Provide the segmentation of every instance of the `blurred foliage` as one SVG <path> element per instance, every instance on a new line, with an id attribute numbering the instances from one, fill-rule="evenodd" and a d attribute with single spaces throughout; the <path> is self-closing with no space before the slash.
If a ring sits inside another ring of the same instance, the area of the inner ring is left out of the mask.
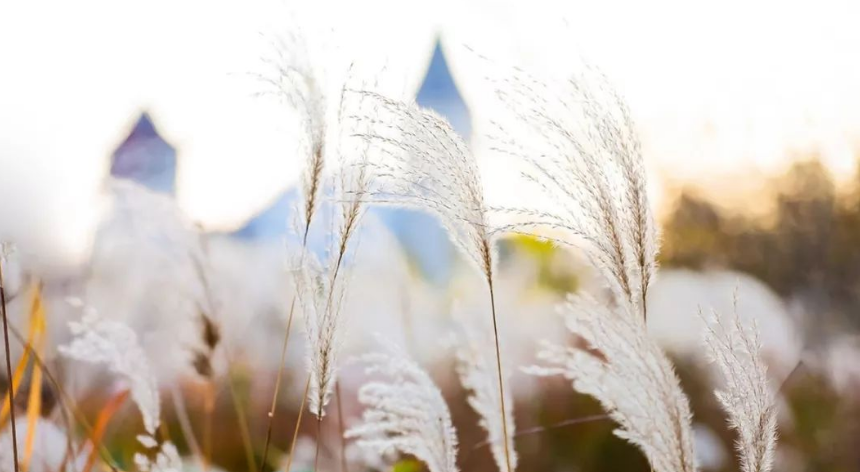
<path id="1" fill-rule="evenodd" d="M 770 218 L 754 218 L 740 214 L 729 214 L 717 205 L 687 192 L 681 194 L 672 213 L 663 224 L 664 242 L 661 263 L 667 267 L 710 268 L 725 268 L 746 272 L 761 280 L 786 299 L 799 303 L 805 313 L 815 313 L 816 323 L 809 327 L 807 341 L 814 344 L 828 333 L 822 329 L 860 328 L 860 175 L 846 192 L 837 192 L 834 182 L 818 159 L 796 163 L 785 175 L 773 182 L 773 190 L 769 196 L 774 210 Z"/>
<path id="2" fill-rule="evenodd" d="M 499 246 L 501 262 L 504 264 L 516 259 L 516 256 L 522 256 L 519 260 L 525 260 L 534 267 L 536 278 L 535 282 L 540 287 L 563 294 L 577 291 L 579 284 L 576 270 L 571 267 L 571 256 L 566 250 L 548 241 L 529 235 L 516 235 L 501 240 Z"/>
<path id="3" fill-rule="evenodd" d="M 420 472 L 423 466 L 419 461 L 411 459 L 403 460 L 396 463 L 392 468 L 392 472 Z"/>

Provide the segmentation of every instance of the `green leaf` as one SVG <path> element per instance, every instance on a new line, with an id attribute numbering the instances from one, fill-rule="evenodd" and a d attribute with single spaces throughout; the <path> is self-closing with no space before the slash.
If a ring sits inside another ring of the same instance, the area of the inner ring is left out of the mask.
<path id="1" fill-rule="evenodd" d="M 422 465 L 419 461 L 412 459 L 406 459 L 398 462 L 394 464 L 392 468 L 392 472 L 420 472 L 422 469 Z"/>

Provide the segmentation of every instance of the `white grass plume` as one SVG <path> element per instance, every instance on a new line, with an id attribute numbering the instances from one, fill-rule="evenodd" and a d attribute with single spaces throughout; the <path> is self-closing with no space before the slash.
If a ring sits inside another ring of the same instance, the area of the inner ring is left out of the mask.
<path id="1" fill-rule="evenodd" d="M 777 439 L 777 414 L 774 396 L 768 384 L 766 365 L 760 355 L 760 345 L 757 325 L 743 326 L 737 311 L 737 298 L 735 298 L 733 314 L 727 322 L 715 312 L 705 334 L 705 341 L 712 359 L 718 366 L 726 381 L 724 389 L 715 392 L 718 401 L 727 414 L 730 427 L 738 432 L 737 447 L 743 472 L 768 472 L 772 469 Z"/>
<path id="2" fill-rule="evenodd" d="M 517 134 L 508 125 L 494 138 L 496 150 L 515 157 L 527 164 L 524 176 L 554 204 L 552 210 L 537 208 L 502 208 L 520 221 L 499 230 L 545 229 L 552 232 L 554 241 L 582 248 L 607 281 L 615 295 L 623 297 L 645 317 L 647 290 L 655 274 L 658 248 L 658 233 L 648 199 L 646 177 L 640 143 L 626 104 L 600 73 L 586 66 L 584 72 L 561 84 L 546 85 L 518 69 L 496 81 L 497 95 L 526 129 Z"/>
<path id="3" fill-rule="evenodd" d="M 490 281 L 493 275 L 493 247 L 487 223 L 487 214 L 480 174 L 476 161 L 463 141 L 446 120 L 431 110 L 408 104 L 368 91 L 355 91 L 373 104 L 374 116 L 355 116 L 364 127 L 355 134 L 373 145 L 378 152 L 372 162 L 379 186 L 370 197 L 377 202 L 405 205 L 435 213 L 448 231 L 454 243 L 468 260 Z"/>
<path id="4" fill-rule="evenodd" d="M 494 342 L 488 318 L 474 314 L 462 313 L 456 320 L 461 329 L 456 341 L 456 367 L 462 386 L 469 391 L 468 403 L 480 417 L 480 426 L 486 430 L 493 457 L 500 471 L 504 471 L 506 467 L 504 440 L 505 434 L 501 419 L 501 404 L 499 394 L 495 360 L 492 355 Z M 509 376 L 505 375 L 505 415 L 507 422 L 507 438 L 510 455 L 511 469 L 516 470 L 518 460 L 513 441 L 515 426 L 513 415 L 513 401 L 508 382 Z"/>
<path id="5" fill-rule="evenodd" d="M 644 320 L 622 305 L 612 309 L 586 295 L 571 297 L 562 307 L 568 329 L 583 342 L 570 346 L 559 346 L 545 343 L 537 355 L 545 366 L 529 368 L 530 372 L 537 375 L 562 375 L 572 381 L 574 389 L 597 399 L 606 411 L 621 427 L 614 434 L 638 446 L 644 453 L 655 472 L 690 472 L 695 471 L 691 424 L 691 414 L 687 398 L 681 389 L 671 364 L 655 342 L 647 336 Z"/>
<path id="6" fill-rule="evenodd" d="M 145 448 L 154 450 L 150 454 L 136 453 L 134 456 L 134 462 L 138 472 L 183 472 L 183 463 L 177 449 L 171 442 L 167 441 L 163 443 L 159 446 L 152 437 L 142 436 L 137 438 Z"/>
<path id="7" fill-rule="evenodd" d="M 342 309 L 349 283 L 349 276 L 344 273 L 347 255 L 364 213 L 365 197 L 369 183 L 368 167 L 364 165 L 342 165 L 336 191 L 339 201 L 332 247 L 324 267 L 310 254 L 303 254 L 297 277 L 298 298 L 304 311 L 308 340 L 311 380 L 308 400 L 310 409 L 319 419 L 323 416 L 334 386 L 342 335 L 345 328 Z"/>
<path id="8" fill-rule="evenodd" d="M 319 417 L 323 416 L 331 395 L 341 341 L 341 307 L 344 296 L 344 285 L 338 278 L 330 279 L 327 275 L 325 269 L 312 254 L 306 254 L 296 276 L 297 294 L 304 314 L 307 339 L 310 380 L 310 388 L 308 392 L 309 410 Z"/>
<path id="9" fill-rule="evenodd" d="M 455 245 L 483 276 L 487 283 L 490 299 L 494 334 L 499 400 L 504 405 L 503 369 L 498 337 L 494 290 L 494 277 L 496 257 L 492 231 L 489 224 L 480 172 L 476 160 L 463 141 L 446 120 L 432 111 L 394 100 L 373 92 L 356 91 L 373 104 L 373 116 L 356 116 L 365 127 L 354 134 L 362 138 L 378 151 L 372 165 L 380 184 L 371 196 L 374 201 L 412 206 L 435 213 L 446 228 Z M 505 470 L 512 472 L 508 443 L 504 443 L 507 466 Z M 502 415 L 502 429 L 507 432 L 507 419 Z"/>
<path id="10" fill-rule="evenodd" d="M 96 311 L 90 307 L 84 307 L 84 315 L 80 321 L 69 322 L 70 329 L 74 337 L 70 343 L 59 347 L 59 352 L 66 357 L 83 362 L 106 365 L 110 372 L 124 378 L 130 385 L 131 396 L 142 416 L 145 430 L 150 436 L 154 436 L 160 422 L 160 401 L 157 381 L 150 367 L 149 361 L 139 344 L 136 333 L 124 323 L 100 318 Z"/>
<path id="11" fill-rule="evenodd" d="M 365 406 L 362 423 L 347 431 L 347 437 L 356 438 L 358 446 L 380 456 L 395 452 L 412 455 L 426 464 L 429 472 L 457 472 L 456 458 L 457 450 L 456 434 L 447 405 L 440 391 L 426 372 L 409 358 L 401 349 L 389 345 L 385 352 L 366 354 L 360 359 L 367 364 L 366 373 L 383 375 L 385 379 L 366 383 L 359 389 L 359 402 Z"/>
<path id="12" fill-rule="evenodd" d="M 304 36 L 299 33 L 294 33 L 286 37 L 274 39 L 271 45 L 272 56 L 266 60 L 272 70 L 269 74 L 257 77 L 268 87 L 264 94 L 272 95 L 297 112 L 301 124 L 304 141 L 302 151 L 305 155 L 303 160 L 305 164 L 300 179 L 300 199 L 296 216 L 297 231 L 304 243 L 307 239 L 313 217 L 320 202 L 320 195 L 323 185 L 323 172 L 326 165 L 328 150 L 328 122 L 327 118 L 329 103 L 325 75 L 318 65 L 312 60 L 309 46 Z"/>

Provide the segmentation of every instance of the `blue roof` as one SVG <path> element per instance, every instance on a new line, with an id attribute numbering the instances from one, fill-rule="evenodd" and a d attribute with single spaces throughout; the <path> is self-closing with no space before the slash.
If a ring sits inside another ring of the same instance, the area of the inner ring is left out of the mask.
<path id="1" fill-rule="evenodd" d="M 160 136 L 149 114 L 144 112 L 140 116 L 132 130 L 124 141 L 115 151 L 112 157 L 110 175 L 114 177 L 132 180 L 156 192 L 167 194 L 171 196 L 175 194 L 176 170 L 176 150 Z"/>
<path id="2" fill-rule="evenodd" d="M 431 60 L 423 83 L 417 95 L 416 101 L 420 106 L 432 109 L 447 119 L 458 133 L 465 139 L 469 138 L 471 131 L 471 122 L 468 109 L 457 88 L 441 47 L 441 43 L 437 40 Z"/>
<path id="3" fill-rule="evenodd" d="M 441 283 L 449 279 L 456 252 L 446 232 L 434 215 L 417 210 L 392 207 L 376 207 L 371 209 L 394 234 L 422 274 L 432 281 Z M 457 89 L 440 44 L 437 40 L 425 80 L 417 95 L 416 101 L 421 106 L 432 109 L 449 120 L 456 131 L 467 139 L 471 130 L 468 108 Z M 297 189 L 293 188 L 279 195 L 271 205 L 252 218 L 244 227 L 232 234 L 236 237 L 246 239 L 290 237 L 291 232 L 287 231 L 294 203 L 298 197 Z M 324 245 L 325 236 L 313 231 L 311 240 L 321 237 L 320 241 L 308 241 L 318 254 Z M 317 213 L 324 214 L 325 210 Z"/>

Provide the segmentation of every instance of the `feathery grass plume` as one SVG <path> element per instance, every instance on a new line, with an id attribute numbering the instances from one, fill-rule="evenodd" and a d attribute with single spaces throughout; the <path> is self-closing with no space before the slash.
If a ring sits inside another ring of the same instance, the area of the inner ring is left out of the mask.
<path id="1" fill-rule="evenodd" d="M 432 111 L 397 101 L 373 92 L 355 91 L 373 103 L 375 117 L 357 117 L 364 126 L 356 134 L 379 151 L 372 165 L 380 184 L 370 197 L 374 201 L 412 206 L 430 211 L 438 215 L 454 243 L 471 263 L 483 274 L 488 286 L 494 334 L 498 388 L 497 394 L 503 407 L 500 412 L 506 411 L 501 353 L 499 345 L 494 289 L 495 259 L 494 232 L 490 229 L 479 168 L 475 159 L 465 143 L 446 120 Z M 513 472 L 508 444 L 505 440 L 506 471 Z M 503 437 L 510 437 L 506 416 L 501 414 Z"/>
<path id="2" fill-rule="evenodd" d="M 690 409 L 687 398 L 681 389 L 671 363 L 653 340 L 648 337 L 644 320 L 629 309 L 629 305 L 608 307 L 587 295 L 574 295 L 561 307 L 568 329 L 583 341 L 573 346 L 561 346 L 545 343 L 538 353 L 538 358 L 544 362 L 544 366 L 528 368 L 529 372 L 536 375 L 561 375 L 572 381 L 573 389 L 598 399 L 609 416 L 621 426 L 614 434 L 640 447 L 655 472 L 691 472 L 695 471 Z"/>
<path id="3" fill-rule="evenodd" d="M 85 305 L 83 318 L 79 321 L 73 321 L 68 324 L 74 337 L 70 343 L 59 347 L 59 352 L 66 357 L 82 362 L 106 365 L 111 372 L 121 377 L 130 384 L 131 395 L 142 416 L 145 430 L 150 436 L 154 436 L 160 421 L 160 405 L 158 385 L 145 354 L 138 342 L 136 333 L 124 323 L 100 318 L 97 312 L 91 307 Z M 80 300 L 69 300 L 76 305 L 80 305 Z"/>
<path id="4" fill-rule="evenodd" d="M 410 454 L 425 463 L 430 472 L 456 472 L 457 437 L 447 405 L 440 391 L 426 372 L 397 347 L 387 343 L 386 351 L 362 355 L 360 360 L 368 365 L 365 370 L 368 375 L 379 374 L 388 379 L 368 382 L 359 389 L 359 400 L 366 408 L 363 414 L 362 423 L 347 431 L 347 437 L 357 439 L 357 445 L 371 453 L 383 456 L 392 453 Z"/>
<path id="5" fill-rule="evenodd" d="M 207 244 L 201 228 L 197 225 L 197 244 L 189 249 L 189 257 L 202 290 L 202 295 L 198 304 L 198 318 L 201 346 L 192 350 L 192 367 L 204 379 L 211 380 L 214 374 L 213 365 L 214 355 L 222 340 L 221 329 L 214 316 L 219 311 L 211 287 L 208 274 L 210 269 Z"/>
<path id="6" fill-rule="evenodd" d="M 727 414 L 730 427 L 738 432 L 737 445 L 743 472 L 767 472 L 772 469 L 777 438 L 777 414 L 774 394 L 768 386 L 766 365 L 761 358 L 758 329 L 755 323 L 748 327 L 741 322 L 737 309 L 737 295 L 735 295 L 733 313 L 728 322 L 715 312 L 707 326 L 705 341 L 712 359 L 718 366 L 726 381 L 725 389 L 716 391 L 715 395 Z"/>
<path id="7" fill-rule="evenodd" d="M 379 186 L 369 197 L 375 202 L 398 204 L 431 211 L 440 217 L 440 221 L 450 233 L 453 242 L 487 279 L 492 279 L 494 257 L 479 169 L 475 160 L 462 139 L 444 118 L 432 111 L 394 100 L 374 92 L 353 90 L 374 104 L 376 116 L 355 116 L 361 126 L 355 134 L 378 148 L 375 158 L 370 164 L 375 170 Z"/>
<path id="8" fill-rule="evenodd" d="M 311 411 L 320 419 L 323 415 L 333 387 L 341 338 L 345 326 L 341 314 L 350 278 L 343 273 L 351 239 L 355 236 L 364 210 L 363 205 L 368 186 L 367 165 L 345 165 L 340 173 L 337 192 L 340 197 L 340 202 L 331 250 L 324 266 L 310 254 L 305 254 L 300 262 L 297 278 L 298 296 L 304 312 L 308 337 L 310 372 L 312 379 L 309 399 Z"/>
<path id="9" fill-rule="evenodd" d="M 150 449 L 154 453 L 154 457 L 141 453 L 134 454 L 134 462 L 137 468 L 138 472 L 183 472 L 183 464 L 176 447 L 170 442 L 165 442 L 160 445 L 151 437 L 147 436 L 139 436 L 138 440 L 146 449 Z"/>
<path id="10" fill-rule="evenodd" d="M 357 231 L 364 212 L 364 206 L 370 182 L 366 152 L 360 152 L 356 163 L 344 158 L 335 185 L 336 200 L 339 204 L 334 216 L 331 246 L 325 266 L 311 254 L 303 252 L 298 263 L 296 278 L 297 296 L 303 310 L 308 344 L 309 376 L 302 406 L 303 410 L 305 398 L 309 403 L 309 409 L 317 418 L 318 432 L 328 403 L 335 387 L 339 353 L 345 322 L 342 309 L 350 279 L 343 274 L 351 242 Z M 317 439 L 317 460 L 321 439 Z"/>
<path id="11" fill-rule="evenodd" d="M 523 176 L 553 203 L 553 210 L 526 207 L 499 209 L 521 220 L 497 230 L 545 229 L 553 232 L 552 241 L 583 248 L 591 261 L 611 286 L 613 294 L 623 296 L 646 318 L 647 290 L 655 274 L 658 248 L 658 233 L 647 195 L 647 185 L 640 142 L 626 104 L 602 74 L 586 65 L 583 72 L 560 84 L 549 85 L 533 78 L 519 68 L 495 81 L 497 96 L 526 129 L 519 134 L 506 125 L 499 135 L 493 137 L 496 150 L 522 160 L 526 165 Z"/>
<path id="12" fill-rule="evenodd" d="M 503 444 L 502 406 L 497 391 L 498 387 L 495 360 L 487 354 L 492 352 L 493 344 L 492 330 L 487 318 L 465 313 L 455 319 L 461 327 L 461 332 L 455 341 L 457 365 L 456 369 L 463 387 L 469 391 L 468 403 L 480 417 L 480 426 L 486 430 L 493 457 L 500 471 L 505 471 L 505 448 Z M 515 426 L 512 409 L 513 401 L 510 390 L 506 388 L 504 392 L 505 398 L 505 409 L 504 414 L 507 421 L 509 435 L 507 439 L 512 469 L 516 469 L 518 460 L 513 441 Z M 505 374 L 506 386 L 509 377 Z"/>
<path id="13" fill-rule="evenodd" d="M 328 104 L 321 73 L 314 66 L 309 57 L 307 45 L 301 35 L 294 33 L 285 39 L 283 38 L 272 44 L 272 50 L 277 56 L 267 61 L 274 67 L 274 73 L 270 77 L 260 76 L 261 80 L 273 89 L 269 91 L 299 113 L 307 142 L 305 164 L 300 181 L 299 207 L 295 214 L 294 226 L 301 239 L 301 255 L 299 265 L 301 265 L 307 246 L 311 225 L 319 203 L 319 198 L 323 185 L 323 173 L 328 152 L 327 139 L 327 117 Z M 267 463 L 273 424 L 291 330 L 294 317 L 296 298 L 294 297 L 290 304 L 278 372 L 268 417 L 267 435 L 261 467 Z"/>
<path id="14" fill-rule="evenodd" d="M 329 105 L 322 71 L 317 68 L 311 59 L 305 38 L 296 32 L 272 41 L 271 52 L 275 55 L 265 60 L 273 70 L 270 74 L 258 76 L 259 80 L 270 88 L 262 94 L 271 95 L 283 102 L 298 113 L 305 141 L 305 164 L 300 181 L 300 199 L 299 210 L 296 214 L 298 231 L 304 244 L 307 239 L 313 217 L 319 203 L 319 197 L 323 184 L 323 171 L 326 163 L 328 134 L 327 115 Z"/>
<path id="15" fill-rule="evenodd" d="M 155 455 L 138 453 L 133 457 L 139 472 L 181 472 L 181 460 L 175 446 L 168 441 L 159 444 L 156 438 L 156 431 L 160 424 L 160 400 L 157 382 L 144 352 L 140 346 L 135 332 L 124 323 L 100 318 L 97 312 L 91 306 L 84 306 L 80 300 L 74 299 L 68 301 L 74 306 L 83 306 L 84 314 L 80 321 L 73 321 L 68 324 L 74 337 L 70 343 L 59 347 L 60 354 L 75 360 L 95 364 L 105 364 L 111 372 L 125 379 L 130 385 L 131 396 L 142 416 L 145 433 L 136 437 L 142 446 Z"/>

